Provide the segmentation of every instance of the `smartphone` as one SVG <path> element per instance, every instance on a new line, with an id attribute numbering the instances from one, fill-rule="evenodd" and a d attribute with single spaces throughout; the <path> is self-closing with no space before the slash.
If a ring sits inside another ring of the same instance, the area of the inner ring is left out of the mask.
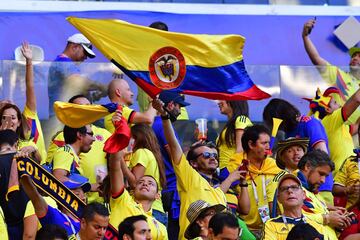
<path id="1" fill-rule="evenodd" d="M 247 174 L 249 163 L 249 161 L 245 159 L 244 160 L 243 158 L 242 163 L 239 167 L 238 170 L 241 171 L 246 171 L 246 172 L 241 174 L 245 179 Z"/>
<path id="2" fill-rule="evenodd" d="M 309 29 L 308 34 L 310 34 L 313 28 L 313 27 Z M 316 21 L 317 17 L 316 16 L 312 19 L 315 21 Z"/>
<path id="3" fill-rule="evenodd" d="M 351 219 L 351 224 L 353 224 L 357 223 L 357 217 L 355 213 L 353 212 L 348 212 L 350 213 L 346 214 L 346 218 L 347 217 Z"/>
<path id="4" fill-rule="evenodd" d="M 346 214 L 346 217 L 352 218 L 356 218 L 356 214 L 354 212 L 350 212 Z"/>
<path id="5" fill-rule="evenodd" d="M 5 115 L 4 117 L 3 115 L 2 124 L 9 125 L 10 124 L 12 120 L 12 116 Z"/>

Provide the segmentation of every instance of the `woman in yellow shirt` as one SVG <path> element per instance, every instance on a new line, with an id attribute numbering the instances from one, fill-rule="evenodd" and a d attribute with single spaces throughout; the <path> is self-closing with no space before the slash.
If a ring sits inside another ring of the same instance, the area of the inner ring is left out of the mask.
<path id="1" fill-rule="evenodd" d="M 25 104 L 24 113 L 22 114 L 19 108 L 14 104 L 8 101 L 2 105 L 0 110 L 1 124 L 0 130 L 10 129 L 17 133 L 19 138 L 18 149 L 27 148 L 22 150 L 34 153 L 34 157 L 40 162 L 41 158 L 45 157 L 45 148 L 44 141 L 40 124 L 36 111 L 36 97 L 34 87 L 33 73 L 32 58 L 32 51 L 28 43 L 23 43 L 21 50 L 23 55 L 26 60 L 26 74 L 25 78 L 26 88 L 26 100 Z M 38 150 L 40 146 L 40 152 Z"/>
<path id="2" fill-rule="evenodd" d="M 162 157 L 157 139 L 152 129 L 149 125 L 145 124 L 137 124 L 131 127 L 131 134 L 134 141 L 133 152 L 130 158 L 130 163 L 129 168 L 132 170 L 127 169 L 123 169 L 125 175 L 129 182 L 131 188 L 135 188 L 137 180 L 146 175 L 154 177 L 160 187 L 158 188 L 159 192 L 166 187 L 165 165 L 162 161 Z M 153 204 L 153 215 L 155 218 L 166 226 L 167 218 L 162 205 L 161 198 L 158 198 Z"/>
<path id="3" fill-rule="evenodd" d="M 242 136 L 245 128 L 252 125 L 252 123 L 248 117 L 249 115 L 248 105 L 247 101 L 228 101 L 220 100 L 218 104 L 221 114 L 227 115 L 228 120 L 221 132 L 217 140 L 217 146 L 219 150 L 219 165 L 220 169 L 226 167 L 230 158 L 233 154 L 243 152 L 241 141 Z"/>

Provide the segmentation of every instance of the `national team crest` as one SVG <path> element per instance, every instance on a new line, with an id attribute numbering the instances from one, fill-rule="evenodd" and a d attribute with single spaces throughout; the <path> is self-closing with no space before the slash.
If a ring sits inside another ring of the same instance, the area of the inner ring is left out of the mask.
<path id="1" fill-rule="evenodd" d="M 186 66 L 184 57 L 181 52 L 177 49 L 173 47 L 163 47 L 155 52 L 149 59 L 149 68 L 150 78 L 153 84 L 157 87 L 163 89 L 172 89 L 178 87 L 182 82 L 185 76 L 186 72 Z"/>

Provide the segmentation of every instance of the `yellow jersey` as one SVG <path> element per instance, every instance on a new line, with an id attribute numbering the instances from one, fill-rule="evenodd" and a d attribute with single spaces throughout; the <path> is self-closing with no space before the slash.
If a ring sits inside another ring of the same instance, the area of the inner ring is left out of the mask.
<path id="1" fill-rule="evenodd" d="M 292 218 L 281 215 L 281 216 L 276 217 L 269 220 L 264 224 L 263 235 L 262 240 L 286 240 L 288 234 L 291 230 L 296 224 L 305 223 L 307 223 L 314 227 L 320 234 L 324 235 L 324 240 L 335 240 L 337 239 L 336 235 L 330 235 L 326 233 L 326 228 L 322 225 L 315 222 L 305 217 L 299 218 Z"/>
<path id="2" fill-rule="evenodd" d="M 179 165 L 173 164 L 176 176 L 177 182 L 177 189 L 179 193 L 180 199 L 180 208 L 179 227 L 180 225 L 179 239 L 184 239 L 184 234 L 189 222 L 186 216 L 186 213 L 191 203 L 192 203 L 198 200 L 203 200 L 211 204 L 222 204 L 226 207 L 226 198 L 224 193 L 219 187 L 215 188 L 210 185 L 208 181 L 201 176 L 196 170 L 192 168 L 187 160 L 183 154 L 180 161 Z"/>
<path id="3" fill-rule="evenodd" d="M 340 168 L 344 160 L 353 154 L 354 145 L 352 137 L 350 133 L 350 126 L 345 124 L 346 118 L 349 116 L 344 116 L 342 108 L 336 110 L 332 113 L 324 117 L 321 121 L 325 129 L 328 139 L 329 155 L 331 159 L 335 164 L 335 169 L 333 173 L 335 175 Z"/>
<path id="4" fill-rule="evenodd" d="M 106 129 L 91 125 L 91 128 L 94 134 L 95 141 L 92 144 L 90 151 L 87 153 L 81 153 L 79 157 L 79 162 L 81 170 L 83 175 L 88 178 L 91 184 L 97 183 L 101 183 L 107 174 L 107 165 L 106 154 L 103 149 L 105 142 L 111 135 Z M 62 131 L 56 134 L 53 138 L 49 146 L 47 162 L 51 162 L 55 152 L 56 152 L 59 147 L 63 147 L 65 144 L 63 133 Z M 90 203 L 95 201 L 100 202 L 104 202 L 103 198 L 99 196 L 98 192 L 87 192 L 88 202 Z"/>
<path id="5" fill-rule="evenodd" d="M 123 106 L 122 112 L 122 116 L 127 120 L 129 127 L 130 125 L 131 122 L 132 124 L 132 119 L 134 115 L 136 112 L 132 109 L 126 106 Z M 115 128 L 112 122 L 112 117 L 114 113 L 113 113 L 104 117 L 104 125 L 105 129 L 112 133 L 115 131 Z"/>
<path id="6" fill-rule="evenodd" d="M 230 158 L 232 157 L 232 155 L 236 153 L 236 146 L 230 147 L 228 147 L 225 141 L 225 139 L 226 127 L 221 133 L 219 137 L 220 137 L 222 141 L 222 145 L 218 146 L 219 150 L 219 165 L 220 169 L 221 169 L 227 166 Z M 237 130 L 241 130 L 245 129 L 245 128 L 253 125 L 249 118 L 245 116 L 241 115 L 236 118 L 235 123 L 235 129 Z M 217 139 L 218 143 L 219 139 Z"/>
<path id="7" fill-rule="evenodd" d="M 40 154 L 42 161 L 41 163 L 45 163 L 46 157 L 46 150 L 44 138 L 43 133 L 39 119 L 37 113 L 32 111 L 25 105 L 24 112 L 23 110 L 23 115 L 30 130 L 26 137 L 28 139 L 34 142 Z"/>
<path id="8" fill-rule="evenodd" d="M 358 156 L 351 156 L 345 160 L 339 171 L 337 173 L 334 178 L 334 184 L 336 184 L 344 187 L 349 186 L 360 183 L 360 170 L 359 161 L 357 157 Z M 357 194 L 347 195 L 347 201 L 346 208 L 353 206 L 357 201 L 359 197 Z"/>
<path id="9" fill-rule="evenodd" d="M 152 240 L 164 240 L 168 239 L 166 227 L 152 216 L 152 210 L 145 212 L 141 204 L 137 203 L 130 195 L 125 188 L 122 193 L 118 196 L 114 197 L 113 195 L 110 201 L 110 207 L 111 211 L 109 223 L 117 229 L 119 225 L 125 218 L 132 216 L 139 215 L 144 215 L 147 217 L 147 221 L 151 230 Z"/>
<path id="10" fill-rule="evenodd" d="M 282 170 L 277 167 L 275 160 L 272 158 L 266 158 L 263 163 L 260 169 L 256 167 L 250 162 L 248 169 L 249 169 L 249 173 L 246 178 L 248 185 L 248 190 L 250 203 L 251 207 L 248 215 L 240 215 L 247 225 L 249 229 L 258 230 L 262 229 L 263 225 L 262 219 L 261 219 L 258 208 L 265 206 L 269 206 L 269 202 L 273 202 L 273 194 L 275 190 L 270 188 L 275 188 L 275 186 L 270 184 L 275 176 L 277 174 Z M 247 159 L 246 153 L 242 152 L 243 153 L 237 153 L 233 155 L 229 162 L 228 167 L 229 172 L 231 172 L 238 168 L 241 164 L 243 159 Z"/>
<path id="11" fill-rule="evenodd" d="M 132 153 L 130 161 L 130 164 L 129 168 L 131 169 L 137 165 L 139 164 L 143 166 L 145 169 L 144 175 L 148 175 L 154 177 L 157 182 L 159 190 L 160 193 L 162 189 L 160 183 L 160 177 L 159 168 L 155 157 L 153 153 L 149 150 L 145 148 L 141 148 L 143 149 L 138 149 L 134 152 Z M 162 203 L 161 198 L 156 200 L 155 200 L 152 206 L 152 208 L 161 212 L 165 213 Z"/>
<path id="12" fill-rule="evenodd" d="M 340 69 L 336 66 L 334 66 L 329 63 L 328 62 L 324 69 L 322 69 L 321 74 L 322 78 L 330 84 L 335 86 L 340 89 L 341 93 L 341 99 L 336 99 L 338 103 L 342 104 L 347 100 L 356 92 L 359 87 L 359 81 L 360 79 L 358 79 L 353 75 L 351 73 L 345 72 Z M 360 116 L 360 110 L 358 109 L 349 117 L 348 122 L 352 124 L 356 123 L 357 120 Z"/>

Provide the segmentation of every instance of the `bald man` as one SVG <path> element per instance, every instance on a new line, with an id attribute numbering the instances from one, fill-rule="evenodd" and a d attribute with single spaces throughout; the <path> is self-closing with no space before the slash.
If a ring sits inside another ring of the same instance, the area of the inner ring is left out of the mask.
<path id="1" fill-rule="evenodd" d="M 111 102 L 117 103 L 123 106 L 122 112 L 122 116 L 127 120 L 128 124 L 144 123 L 148 124 L 152 124 L 154 120 L 156 114 L 156 110 L 149 104 L 148 109 L 144 112 L 137 112 L 128 107 L 133 104 L 133 100 L 134 94 L 131 90 L 129 85 L 127 81 L 123 79 L 113 79 L 108 86 L 108 96 Z M 106 129 L 112 133 L 115 129 L 112 123 L 112 114 L 105 117 L 104 125 Z"/>

